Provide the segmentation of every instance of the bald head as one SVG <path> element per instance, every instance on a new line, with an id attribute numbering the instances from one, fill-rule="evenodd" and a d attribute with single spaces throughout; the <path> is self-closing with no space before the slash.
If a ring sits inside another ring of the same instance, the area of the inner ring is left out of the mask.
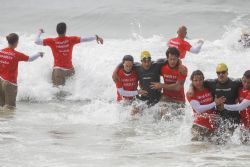
<path id="1" fill-rule="evenodd" d="M 185 26 L 181 26 L 181 28 L 180 26 L 177 32 L 178 36 L 178 37 L 184 39 L 186 36 L 187 32 L 187 28 Z"/>

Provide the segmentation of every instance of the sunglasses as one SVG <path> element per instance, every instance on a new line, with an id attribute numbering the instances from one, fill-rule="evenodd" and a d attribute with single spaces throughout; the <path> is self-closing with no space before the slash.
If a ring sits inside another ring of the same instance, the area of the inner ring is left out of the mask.
<path id="1" fill-rule="evenodd" d="M 218 76 L 219 75 L 222 74 L 226 74 L 227 71 L 222 71 L 220 72 L 216 72 Z"/>
<path id="2" fill-rule="evenodd" d="M 144 58 L 140 61 L 146 62 L 150 62 L 151 60 L 150 56 L 149 58 Z"/>

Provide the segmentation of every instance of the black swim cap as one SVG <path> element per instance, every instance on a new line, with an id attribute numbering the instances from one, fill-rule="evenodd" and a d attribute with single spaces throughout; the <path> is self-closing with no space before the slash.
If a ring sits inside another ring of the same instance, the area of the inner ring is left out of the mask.
<path id="1" fill-rule="evenodd" d="M 134 61 L 134 60 L 133 56 L 129 55 L 125 55 L 122 60 L 122 62 L 129 61 L 135 62 Z"/>

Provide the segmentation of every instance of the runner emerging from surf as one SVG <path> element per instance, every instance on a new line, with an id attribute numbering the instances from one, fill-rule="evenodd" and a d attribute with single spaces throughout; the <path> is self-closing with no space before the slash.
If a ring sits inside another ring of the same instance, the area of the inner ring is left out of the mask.
<path id="1" fill-rule="evenodd" d="M 204 81 L 204 86 L 210 90 L 214 98 L 216 97 L 220 97 L 224 96 L 226 99 L 225 104 L 235 104 L 238 97 L 238 89 L 243 86 L 240 79 L 233 79 L 228 77 L 228 68 L 226 64 L 222 63 L 221 63 L 216 66 L 217 79 L 208 79 Z M 233 134 L 234 130 L 237 128 L 240 123 L 240 116 L 239 112 L 233 111 L 229 111 L 225 109 L 221 106 L 216 106 L 217 110 L 220 116 L 220 125 L 218 131 L 218 135 L 220 136 L 221 140 L 223 143 L 227 141 L 228 137 Z M 191 97 L 192 96 L 194 91 L 192 84 L 189 89 L 188 93 Z"/>
<path id="2" fill-rule="evenodd" d="M 66 24 L 62 22 L 63 23 L 58 23 L 56 28 L 58 35 L 59 36 L 55 38 L 51 38 L 41 39 L 40 37 L 43 32 L 44 34 L 44 30 L 42 29 L 39 30 L 38 35 L 35 41 L 36 44 L 45 46 L 49 46 L 52 50 L 53 55 L 54 59 L 54 65 L 52 75 L 52 81 L 54 85 L 54 86 L 65 85 L 65 81 L 67 77 L 74 75 L 75 71 L 73 66 L 72 63 L 72 53 L 73 47 L 74 45 L 82 42 L 86 42 L 96 40 L 98 44 L 103 44 L 103 39 L 97 35 L 90 37 L 69 36 L 66 36 Z"/>
<path id="3" fill-rule="evenodd" d="M 133 67 L 135 70 L 138 76 L 139 81 L 139 85 L 141 89 L 147 92 L 136 97 L 140 100 L 146 103 L 138 103 L 138 105 L 135 101 L 134 105 L 134 109 L 132 114 L 135 114 L 141 111 L 147 107 L 150 107 L 154 105 L 159 102 L 161 95 L 161 90 L 155 89 L 150 88 L 151 82 L 159 82 L 160 80 L 160 70 L 162 66 L 166 63 L 165 60 L 156 61 L 156 62 L 151 60 L 151 55 L 149 51 L 145 51 L 141 52 L 141 64 L 139 63 L 135 63 Z M 117 68 L 114 72 L 112 77 L 115 82 L 120 79 L 118 78 L 117 72 Z"/>

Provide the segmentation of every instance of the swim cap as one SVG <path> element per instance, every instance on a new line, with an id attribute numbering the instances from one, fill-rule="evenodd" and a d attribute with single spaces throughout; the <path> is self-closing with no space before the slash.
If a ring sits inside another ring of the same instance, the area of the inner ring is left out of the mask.
<path id="1" fill-rule="evenodd" d="M 151 55 L 149 51 L 144 51 L 142 52 L 141 53 L 141 60 L 146 59 L 151 59 Z"/>
<path id="2" fill-rule="evenodd" d="M 216 72 L 228 71 L 227 65 L 223 63 L 219 63 L 221 64 L 218 64 L 216 68 Z"/>

